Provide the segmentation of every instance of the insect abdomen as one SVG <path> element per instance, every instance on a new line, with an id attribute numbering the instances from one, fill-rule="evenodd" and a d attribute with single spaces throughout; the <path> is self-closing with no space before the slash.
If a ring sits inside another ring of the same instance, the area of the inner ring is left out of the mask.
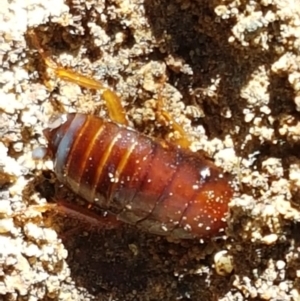
<path id="1" fill-rule="evenodd" d="M 49 148 L 54 158 L 56 174 L 59 180 L 88 201 L 114 213 L 119 219 L 128 223 L 135 224 L 152 233 L 163 235 L 172 235 L 178 238 L 207 237 L 217 233 L 225 224 L 223 220 L 233 193 L 228 177 L 223 174 L 221 170 L 209 161 L 187 150 L 181 149 L 174 145 L 157 141 L 126 127 L 91 115 L 77 114 L 68 114 L 66 122 L 54 129 L 45 130 L 45 134 L 49 142 Z"/>

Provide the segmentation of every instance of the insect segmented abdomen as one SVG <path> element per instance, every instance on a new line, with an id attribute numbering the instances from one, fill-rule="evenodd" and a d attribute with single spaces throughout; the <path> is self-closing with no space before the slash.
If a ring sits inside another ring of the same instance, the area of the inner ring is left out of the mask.
<path id="1" fill-rule="evenodd" d="M 68 114 L 65 122 L 55 129 L 44 130 L 49 143 L 49 148 L 54 158 L 55 171 L 59 180 L 88 201 L 116 214 L 119 219 L 128 223 L 134 224 L 153 233 L 164 235 L 172 235 L 178 238 L 186 238 L 210 236 L 218 232 L 220 228 L 225 227 L 224 217 L 228 209 L 228 204 L 232 197 L 233 191 L 228 177 L 223 174 L 221 170 L 209 161 L 187 150 L 181 149 L 171 144 L 159 142 L 124 126 L 90 115 L 76 114 Z"/>

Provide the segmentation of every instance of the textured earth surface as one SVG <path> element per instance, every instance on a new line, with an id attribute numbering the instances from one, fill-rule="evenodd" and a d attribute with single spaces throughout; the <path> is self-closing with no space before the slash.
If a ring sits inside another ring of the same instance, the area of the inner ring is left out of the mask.
<path id="1" fill-rule="evenodd" d="M 245 300 L 300 301 L 300 277 L 300 199 L 300 0 L 280 0 L 241 1 L 233 0 L 179 0 L 175 1 L 159 0 L 70 0 L 66 2 L 62 0 L 3 0 L 0 11 L 0 260 L 0 300 L 7 300 L 204 300 L 240 301 Z M 43 204 L 52 199 L 75 199 L 73 195 L 56 181 L 50 160 L 32 160 L 32 150 L 47 144 L 42 132 L 53 115 L 63 112 L 75 112 L 96 113 L 106 117 L 105 106 L 98 93 L 58 79 L 46 67 L 32 40 L 32 29 L 36 33 L 44 53 L 57 63 L 102 81 L 108 87 L 119 94 L 133 128 L 152 136 L 172 140 L 173 131 L 168 131 L 156 117 L 156 101 L 159 95 L 163 96 L 165 108 L 184 128 L 192 144 L 192 150 L 201 152 L 232 175 L 236 190 L 227 219 L 228 227 L 224 236 L 207 241 L 176 241 L 144 233 L 126 224 L 114 230 L 86 225 L 80 220 L 50 212 L 42 212 L 33 206 Z"/>

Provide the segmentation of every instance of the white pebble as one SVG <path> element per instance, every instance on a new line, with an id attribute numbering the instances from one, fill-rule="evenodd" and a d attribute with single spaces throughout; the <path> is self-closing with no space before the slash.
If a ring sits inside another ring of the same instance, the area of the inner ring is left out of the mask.
<path id="1" fill-rule="evenodd" d="M 276 266 L 278 270 L 281 270 L 285 268 L 286 264 L 283 260 L 279 260 L 276 262 Z"/>
<path id="2" fill-rule="evenodd" d="M 0 232 L 1 234 L 8 233 L 13 229 L 15 228 L 14 223 L 12 218 L 6 218 L 4 219 L 0 219 Z"/>
<path id="3" fill-rule="evenodd" d="M 214 257 L 215 268 L 218 275 L 225 276 L 231 273 L 233 269 L 233 259 L 231 255 L 230 254 L 229 255 L 227 250 L 224 250 L 217 252 Z"/>

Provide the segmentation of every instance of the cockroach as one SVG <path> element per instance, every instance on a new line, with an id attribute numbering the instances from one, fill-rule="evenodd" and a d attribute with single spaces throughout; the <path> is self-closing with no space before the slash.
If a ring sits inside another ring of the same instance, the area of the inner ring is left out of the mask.
<path id="1" fill-rule="evenodd" d="M 50 128 L 44 130 L 44 134 L 48 142 L 48 152 L 54 160 L 54 170 L 58 180 L 84 199 L 93 204 L 116 215 L 117 219 L 136 226 L 153 234 L 166 235 L 181 239 L 200 238 L 210 237 L 216 234 L 226 226 L 225 217 L 228 210 L 228 205 L 233 195 L 233 190 L 230 177 L 209 160 L 188 149 L 189 142 L 184 135 L 183 129 L 172 118 L 168 113 L 162 110 L 162 114 L 172 125 L 173 129 L 180 132 L 182 138 L 178 140 L 179 145 L 157 139 L 153 139 L 127 126 L 126 116 L 117 95 L 112 91 L 103 87 L 102 83 L 58 66 L 48 59 L 38 45 L 39 52 L 43 56 L 47 66 L 53 69 L 59 78 L 71 81 L 88 88 L 101 90 L 103 98 L 106 102 L 111 121 L 91 115 L 76 113 L 62 115 Z"/>
<path id="2" fill-rule="evenodd" d="M 224 217 L 228 209 L 228 204 L 232 197 L 232 189 L 229 178 L 217 167 L 211 162 L 188 150 L 169 143 L 150 138 L 126 126 L 91 115 L 79 114 L 67 114 L 59 126 L 43 130 L 47 139 L 49 151 L 54 159 L 54 169 L 59 181 L 86 200 L 116 215 L 119 220 L 132 224 L 156 234 L 173 236 L 177 238 L 187 238 L 212 236 L 225 226 Z"/>

